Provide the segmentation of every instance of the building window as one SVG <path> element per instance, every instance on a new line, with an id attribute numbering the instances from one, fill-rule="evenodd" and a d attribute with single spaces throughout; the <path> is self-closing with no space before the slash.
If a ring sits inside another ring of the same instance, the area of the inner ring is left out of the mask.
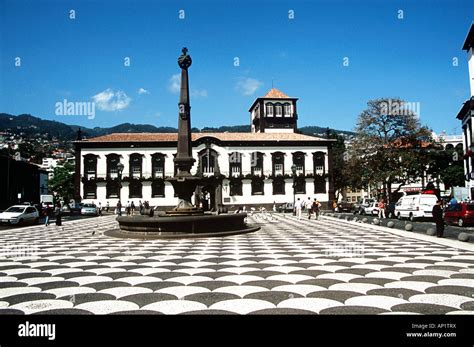
<path id="1" fill-rule="evenodd" d="M 295 193 L 298 194 L 306 194 L 306 181 L 304 177 L 298 177 L 296 178 L 295 179 Z"/>
<path id="2" fill-rule="evenodd" d="M 273 105 L 271 104 L 266 104 L 266 113 L 267 117 L 273 117 Z"/>
<path id="3" fill-rule="evenodd" d="M 319 193 L 326 193 L 326 179 L 323 177 L 325 176 L 315 176 L 314 185 L 314 193 L 318 194 Z"/>
<path id="4" fill-rule="evenodd" d="M 230 188 L 230 196 L 242 196 L 242 181 L 240 180 L 231 180 L 229 184 Z"/>
<path id="5" fill-rule="evenodd" d="M 272 158 L 273 170 L 272 175 L 275 176 L 280 176 L 284 175 L 284 153 L 280 152 L 276 152 L 272 154 Z"/>
<path id="6" fill-rule="evenodd" d="M 142 184 L 140 181 L 132 180 L 131 179 L 129 186 L 129 198 L 142 198 Z"/>
<path id="7" fill-rule="evenodd" d="M 263 153 L 259 152 L 253 152 L 251 158 L 251 174 L 254 176 L 259 176 L 263 175 Z"/>
<path id="8" fill-rule="evenodd" d="M 257 178 L 253 178 L 252 181 L 251 185 L 252 195 L 263 195 L 264 193 L 264 183 L 263 179 Z"/>
<path id="9" fill-rule="evenodd" d="M 165 155 L 160 153 L 156 153 L 152 155 L 152 178 L 155 179 L 159 178 L 163 179 L 165 176 L 165 170 L 164 172 L 165 164 Z"/>
<path id="10" fill-rule="evenodd" d="M 137 153 L 135 153 L 130 156 L 130 170 L 129 170 L 131 179 L 132 178 L 141 178 L 142 176 L 142 155 Z"/>
<path id="11" fill-rule="evenodd" d="M 287 117 L 291 117 L 292 115 L 292 109 L 291 104 L 284 104 L 284 116 Z"/>
<path id="12" fill-rule="evenodd" d="M 97 156 L 95 155 L 89 154 L 85 156 L 84 157 L 84 176 L 87 180 L 96 179 L 97 177 Z"/>
<path id="13" fill-rule="evenodd" d="M 119 193 L 120 189 L 119 185 L 117 181 L 109 181 L 111 182 L 107 182 L 106 189 L 106 198 L 119 198 Z"/>
<path id="14" fill-rule="evenodd" d="M 284 195 L 285 193 L 285 182 L 283 178 L 282 177 L 278 177 L 274 179 L 272 183 L 273 189 L 273 195 Z"/>
<path id="15" fill-rule="evenodd" d="M 325 153 L 323 152 L 317 152 L 313 154 L 314 174 L 317 175 L 324 175 L 325 173 Z"/>
<path id="16" fill-rule="evenodd" d="M 152 181 L 152 197 L 164 197 L 165 195 L 165 182 L 162 180 Z"/>
<path id="17" fill-rule="evenodd" d="M 275 113 L 276 117 L 282 117 L 282 105 L 278 104 L 275 107 Z"/>
<path id="18" fill-rule="evenodd" d="M 84 199 L 96 199 L 97 197 L 97 187 L 95 183 L 88 182 L 84 184 Z"/>
<path id="19" fill-rule="evenodd" d="M 229 154 L 229 177 L 236 177 L 241 176 L 242 172 L 242 154 L 237 152 L 234 152 Z"/>
<path id="20" fill-rule="evenodd" d="M 214 174 L 216 170 L 217 158 L 217 153 L 213 150 L 209 148 L 207 148 L 202 151 L 201 151 L 199 155 L 200 169 L 203 174 L 209 176 Z"/>
<path id="21" fill-rule="evenodd" d="M 115 154 L 109 154 L 107 157 L 107 178 L 112 179 L 117 179 L 118 177 L 118 171 L 117 166 L 120 161 L 120 159 L 119 155 Z"/>
<path id="22" fill-rule="evenodd" d="M 296 173 L 298 176 L 301 175 L 305 175 L 305 153 L 301 152 L 297 152 L 293 153 L 293 163 L 296 167 Z"/>

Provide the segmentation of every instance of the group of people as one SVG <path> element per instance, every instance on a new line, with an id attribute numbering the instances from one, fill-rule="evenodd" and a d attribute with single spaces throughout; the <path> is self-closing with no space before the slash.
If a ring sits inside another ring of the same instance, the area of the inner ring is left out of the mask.
<path id="1" fill-rule="evenodd" d="M 127 203 L 125 206 L 125 212 L 127 216 L 134 215 L 136 211 L 136 206 L 134 202 L 135 201 L 127 201 Z M 138 211 L 140 215 L 144 215 L 146 210 L 150 209 L 150 207 L 149 202 L 145 200 L 143 203 L 140 199 L 139 201 L 138 207 Z M 120 216 L 122 215 L 122 204 L 120 200 L 117 203 L 115 213 Z M 152 210 L 151 208 L 150 213 Z"/>
<path id="2" fill-rule="evenodd" d="M 61 204 L 59 202 L 55 205 L 50 207 L 47 203 L 46 206 L 43 210 L 43 214 L 45 217 L 45 226 L 49 226 L 50 222 L 50 218 L 54 216 L 55 218 L 55 222 L 56 226 L 61 226 L 62 224 L 61 208 Z"/>
<path id="3" fill-rule="evenodd" d="M 321 207 L 321 204 L 315 197 L 313 201 L 309 196 L 308 199 L 305 201 L 298 198 L 296 202 L 294 207 L 296 215 L 300 220 L 302 217 L 303 211 L 307 210 L 308 219 L 311 219 L 311 216 L 314 215 L 316 220 L 317 218 L 318 220 Z"/>

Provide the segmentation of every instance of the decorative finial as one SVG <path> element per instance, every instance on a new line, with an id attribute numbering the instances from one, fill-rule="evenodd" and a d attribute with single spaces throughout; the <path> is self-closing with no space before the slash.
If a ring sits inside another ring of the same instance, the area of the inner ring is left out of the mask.
<path id="1" fill-rule="evenodd" d="M 178 61 L 178 65 L 179 65 L 181 69 L 187 69 L 191 66 L 192 60 L 190 56 L 190 55 L 187 54 L 188 50 L 186 47 L 183 47 L 182 50 L 182 54 L 179 56 Z"/>

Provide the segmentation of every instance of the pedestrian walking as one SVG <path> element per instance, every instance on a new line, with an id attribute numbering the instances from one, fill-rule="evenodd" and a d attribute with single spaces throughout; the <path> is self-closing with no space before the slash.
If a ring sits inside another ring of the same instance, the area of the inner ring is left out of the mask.
<path id="1" fill-rule="evenodd" d="M 132 200 L 130 207 L 131 211 L 131 215 L 134 215 L 135 211 L 135 205 L 133 201 Z"/>
<path id="2" fill-rule="evenodd" d="M 101 202 L 99 202 L 98 205 L 98 215 L 101 216 L 102 216 L 102 209 Z"/>
<path id="3" fill-rule="evenodd" d="M 312 210 L 313 205 L 310 197 L 308 197 L 308 199 L 305 204 L 305 208 L 307 209 L 308 213 L 308 219 L 310 219 L 313 212 L 313 208 Z"/>
<path id="4" fill-rule="evenodd" d="M 436 233 L 438 238 L 439 238 L 443 237 L 444 231 L 444 221 L 443 217 L 442 200 L 439 199 L 434 207 L 433 206 L 432 212 L 433 218 L 435 222 L 436 226 Z"/>
<path id="5" fill-rule="evenodd" d="M 332 203 L 332 212 L 335 213 L 337 208 L 337 204 L 335 200 L 333 200 Z"/>
<path id="6" fill-rule="evenodd" d="M 141 201 L 140 199 L 139 202 L 139 211 L 140 215 L 143 215 L 144 213 L 144 206 L 142 202 Z"/>
<path id="7" fill-rule="evenodd" d="M 315 198 L 312 205 L 312 209 L 315 215 L 315 219 L 318 220 L 319 218 L 320 211 L 321 205 L 319 201 Z"/>
<path id="8" fill-rule="evenodd" d="M 127 201 L 126 208 L 126 215 L 129 216 L 130 214 L 131 207 L 130 202 L 131 201 Z"/>
<path id="9" fill-rule="evenodd" d="M 120 200 L 119 200 L 116 207 L 117 213 L 117 215 L 121 216 L 122 214 L 121 209 L 122 211 L 122 205 Z"/>
<path id="10" fill-rule="evenodd" d="M 109 210 L 109 206 L 110 208 L 109 201 L 107 201 L 106 204 L 106 211 L 108 214 Z"/>
<path id="11" fill-rule="evenodd" d="M 45 221 L 45 226 L 49 226 L 50 211 L 49 206 L 47 203 L 44 209 Z"/>
<path id="12" fill-rule="evenodd" d="M 385 211 L 385 204 L 384 199 L 381 199 L 379 203 L 378 204 L 379 212 L 378 210 L 378 215 L 379 219 L 386 218 Z"/>
<path id="13" fill-rule="evenodd" d="M 61 214 L 61 206 L 58 202 L 55 208 L 54 212 L 56 219 L 56 226 L 60 226 L 62 225 Z"/>
<path id="14" fill-rule="evenodd" d="M 298 219 L 301 219 L 302 213 L 302 200 L 301 202 L 299 197 L 296 202 L 296 214 Z"/>

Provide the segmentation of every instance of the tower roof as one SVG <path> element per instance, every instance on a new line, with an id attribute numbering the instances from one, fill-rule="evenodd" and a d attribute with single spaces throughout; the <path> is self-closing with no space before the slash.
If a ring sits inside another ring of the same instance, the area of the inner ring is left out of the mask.
<path id="1" fill-rule="evenodd" d="M 273 88 L 262 98 L 270 98 L 274 99 L 283 98 L 290 98 L 289 96 L 279 90 L 275 88 Z"/>
<path id="2" fill-rule="evenodd" d="M 298 98 L 291 97 L 286 94 L 275 88 L 271 88 L 263 97 L 259 97 L 254 101 L 249 110 L 250 113 L 257 103 L 258 102 L 264 99 L 279 99 L 294 100 L 298 100 Z"/>
<path id="3" fill-rule="evenodd" d="M 472 23 L 469 31 L 466 38 L 462 49 L 467 51 L 472 47 L 474 47 L 474 23 Z"/>

